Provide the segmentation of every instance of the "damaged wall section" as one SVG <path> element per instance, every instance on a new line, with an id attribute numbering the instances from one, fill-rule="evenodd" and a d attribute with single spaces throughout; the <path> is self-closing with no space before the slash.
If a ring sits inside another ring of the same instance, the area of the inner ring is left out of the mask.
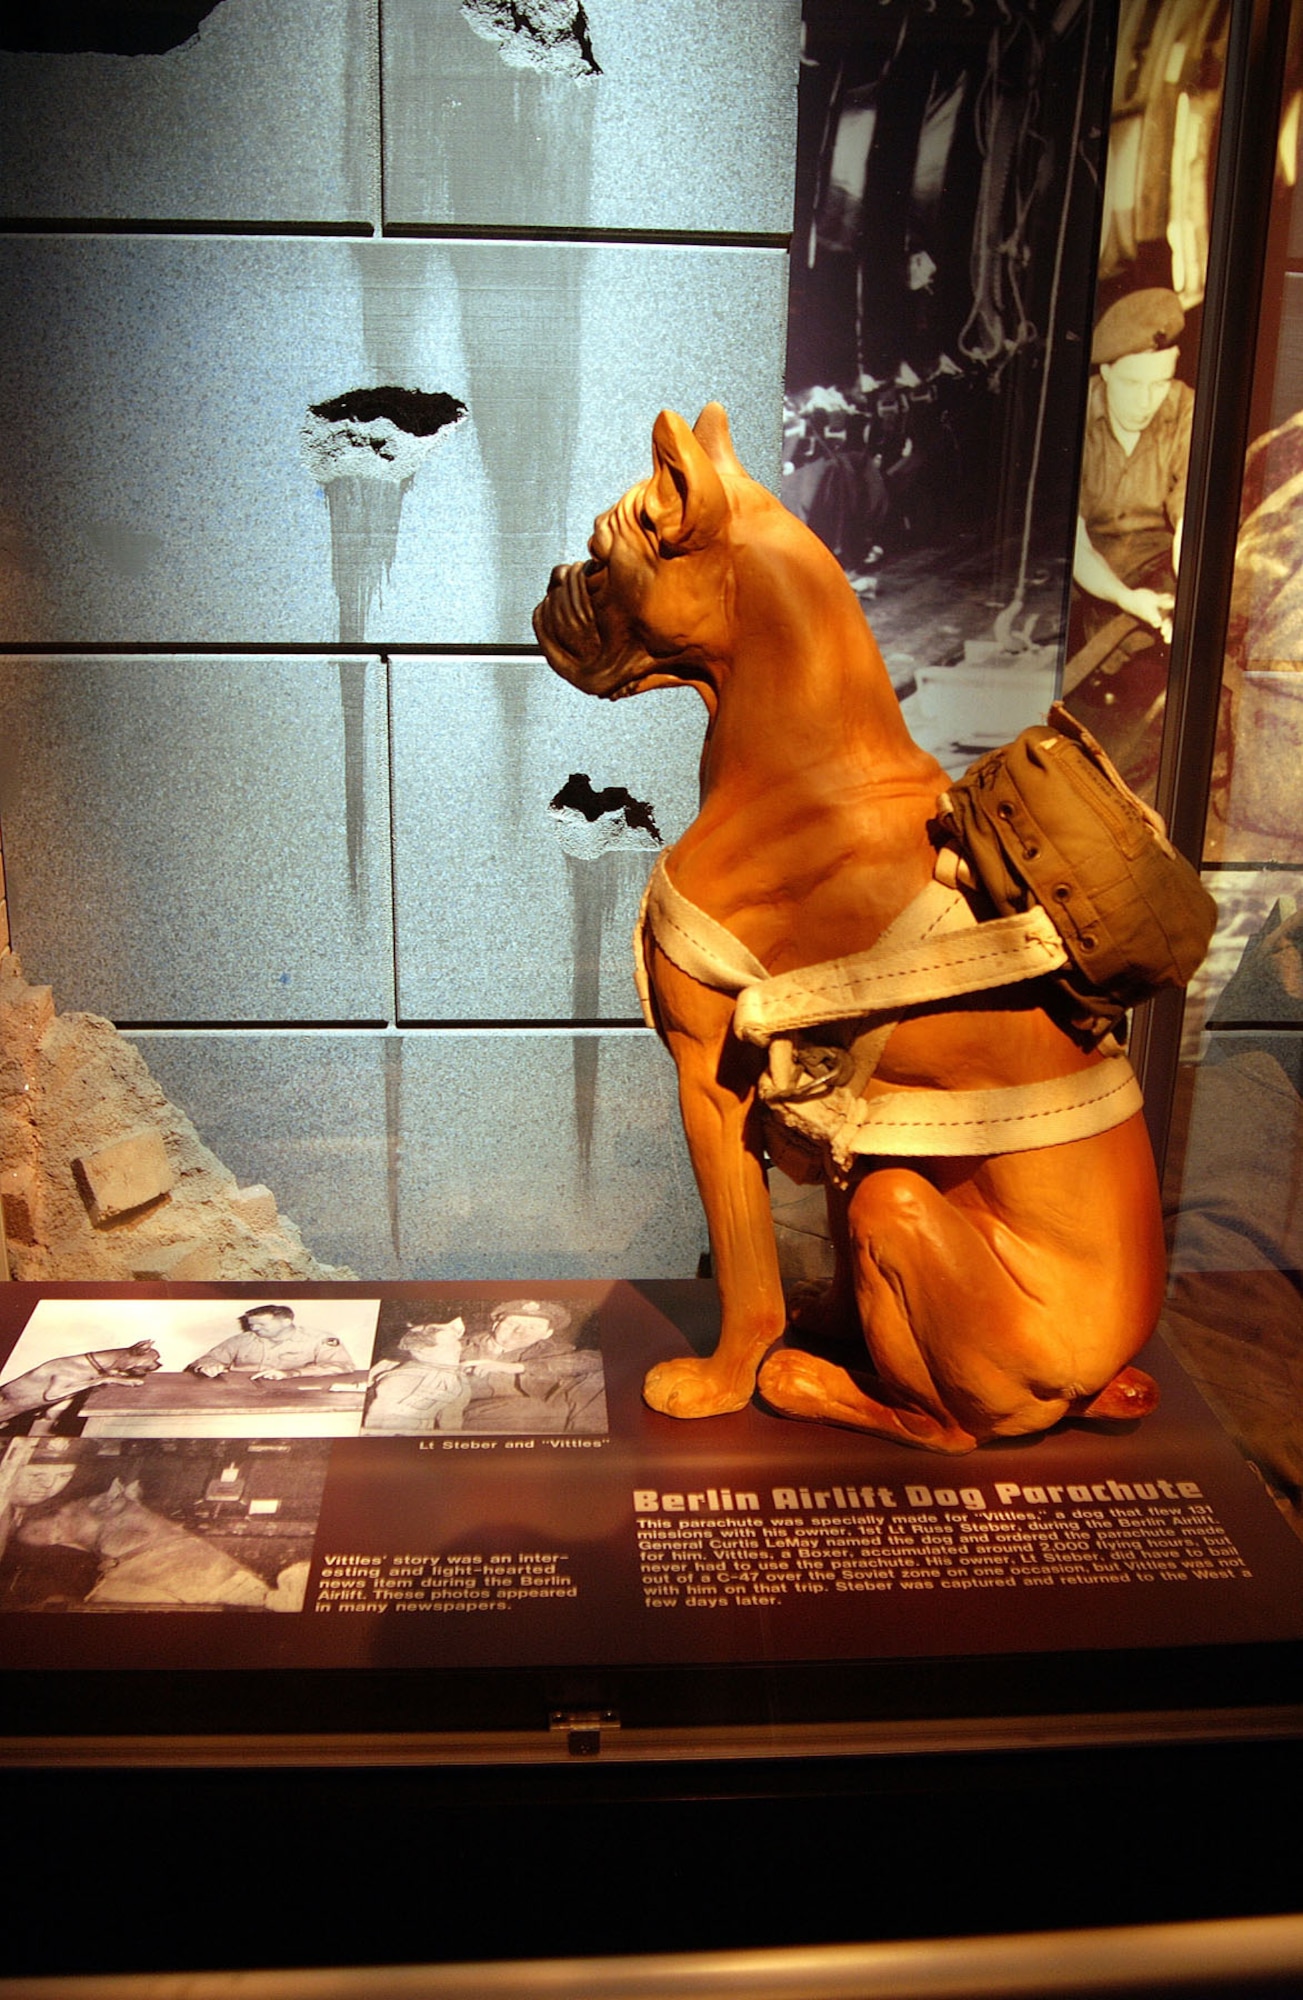
<path id="1" fill-rule="evenodd" d="M 11 1276 L 18 1279 L 138 1280 L 347 1279 L 355 1273 L 317 1261 L 264 1185 L 242 1186 L 202 1142 L 186 1115 L 165 1098 L 139 1054 L 108 1021 L 88 1013 L 58 1013 L 50 987 L 29 985 L 13 951 L 0 953 L 0 1201 Z"/>
<path id="2" fill-rule="evenodd" d="M 323 1254 L 375 1277 L 687 1276 L 698 1264 L 703 1220 L 683 1148 L 672 1065 L 638 1018 L 627 941 L 648 869 L 695 813 L 701 720 L 695 700 L 661 691 L 613 713 L 585 703 L 539 662 L 528 618 L 554 562 L 581 547 L 595 512 L 644 467 L 655 410 L 725 400 L 751 468 L 776 475 L 800 0 L 151 0 L 53 0 L 26 13 L 46 52 L 0 53 L 4 244 L 10 422 L 1 485 L 3 790 L 12 932 L 0 975 L 0 1206 L 21 1278 L 222 1281 L 336 1277 L 278 1211 L 282 1199 Z"/>
<path id="3" fill-rule="evenodd" d="M 338 637 L 341 645 L 363 641 L 369 611 L 380 597 L 394 563 L 404 498 L 417 471 L 447 430 L 462 422 L 468 413 L 465 403 L 445 391 L 427 392 L 392 386 L 379 386 L 350 391 L 312 405 L 301 432 L 305 460 L 326 495 L 331 527 L 332 577 L 338 605 Z"/>
<path id="4" fill-rule="evenodd" d="M 464 0 L 460 12 L 470 28 L 483 39 L 497 45 L 503 62 L 511 68 L 528 69 L 582 81 L 602 74 L 595 57 L 585 9 L 571 0 Z"/>
<path id="5" fill-rule="evenodd" d="M 201 25 L 223 0 L 143 0 L 128 0 L 128 4 L 111 4 L 111 0 L 40 0 L 37 6 L 5 7 L 0 15 L 0 49 L 13 52 L 73 54 L 90 53 L 133 57 L 168 53 L 195 40 Z"/>
<path id="6" fill-rule="evenodd" d="M 651 804 L 637 799 L 623 786 L 611 785 L 595 790 L 587 773 L 571 773 L 566 782 L 549 803 L 548 811 L 554 822 L 563 851 L 581 860 L 615 849 L 626 851 L 653 851 L 663 844 Z"/>

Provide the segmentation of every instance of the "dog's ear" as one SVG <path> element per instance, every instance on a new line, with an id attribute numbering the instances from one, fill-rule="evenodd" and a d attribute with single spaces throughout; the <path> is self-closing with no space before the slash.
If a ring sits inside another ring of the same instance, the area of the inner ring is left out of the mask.
<path id="1" fill-rule="evenodd" d="M 682 418 L 672 411 L 662 411 L 655 422 L 652 437 L 654 471 L 644 502 L 666 555 L 688 554 L 708 544 L 719 533 L 727 516 L 727 503 L 719 474 L 704 449 Z"/>
<path id="2" fill-rule="evenodd" d="M 747 477 L 746 473 L 737 456 L 734 448 L 727 414 L 719 402 L 711 401 L 702 410 L 693 429 L 693 433 L 721 475 Z"/>

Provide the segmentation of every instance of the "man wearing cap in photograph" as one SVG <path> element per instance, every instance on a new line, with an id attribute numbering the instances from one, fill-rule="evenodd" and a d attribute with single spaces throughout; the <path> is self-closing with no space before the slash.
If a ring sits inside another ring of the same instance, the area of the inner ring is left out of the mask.
<path id="1" fill-rule="evenodd" d="M 1184 315 L 1176 294 L 1164 288 L 1148 288 L 1126 295 L 1107 309 L 1095 328 L 1091 359 L 1098 371 L 1090 383 L 1083 453 L 1064 697 L 1068 707 L 1094 730 L 1136 790 L 1152 795 L 1160 735 L 1190 445 L 1193 391 L 1176 377 Z"/>
<path id="2" fill-rule="evenodd" d="M 607 1424 L 602 1358 L 596 1349 L 577 1347 L 573 1313 L 562 1300 L 514 1299 L 493 1306 L 490 1332 L 467 1343 L 464 1360 L 473 1385 L 462 1426 L 466 1431 L 555 1433 L 604 1432 Z"/>

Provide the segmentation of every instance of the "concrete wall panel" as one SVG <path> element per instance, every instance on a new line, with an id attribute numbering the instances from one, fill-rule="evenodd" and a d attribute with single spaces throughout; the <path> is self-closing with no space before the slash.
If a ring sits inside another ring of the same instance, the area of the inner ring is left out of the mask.
<path id="1" fill-rule="evenodd" d="M 692 1276 L 705 1243 L 704 1224 L 682 1141 L 671 1060 L 650 1034 L 276 1034 L 144 1033 L 132 1035 L 163 1090 L 191 1116 L 202 1136 L 242 1181 L 265 1181 L 320 1257 L 347 1264 L 369 1279 L 410 1279 Z"/>
<path id="2" fill-rule="evenodd" d="M 630 934 L 657 843 L 671 844 L 696 814 L 698 761 L 707 715 L 690 690 L 657 692 L 612 706 L 582 696 L 538 663 L 397 658 L 392 663 L 394 826 L 399 1015 L 406 1020 L 640 1019 L 631 970 Z M 576 775 L 588 781 L 591 818 L 576 808 L 550 814 L 549 805 Z M 650 811 L 654 833 L 632 806 L 599 812 L 597 796 L 613 786 Z"/>
<path id="3" fill-rule="evenodd" d="M 362 1031 L 351 1033 L 145 1032 L 130 1035 L 166 1096 L 186 1111 L 205 1142 L 245 1186 L 261 1182 L 273 1189 L 281 1213 L 291 1218 L 322 1261 L 347 1265 L 368 1280 L 404 1275 L 394 1249 L 397 1149 L 391 1144 L 387 1120 L 386 1053 L 391 1038 Z"/>
<path id="4" fill-rule="evenodd" d="M 384 670 L 376 660 L 10 657 L 0 662 L 0 817 L 4 826 L 13 942 L 30 977 L 53 984 L 60 1007 L 88 1009 L 119 1020 L 215 1021 L 388 1020 L 391 1011 L 389 842 Z"/>
<path id="5" fill-rule="evenodd" d="M 465 16 L 507 13 L 484 0 L 386 0 L 383 35 L 387 223 L 782 233 L 791 228 L 800 0 L 594 0 L 586 9 L 591 57 L 573 36 L 547 49 L 523 28 L 502 42 L 475 33 Z"/>
<path id="6" fill-rule="evenodd" d="M 5 8 L 6 26 L 0 33 L 0 214 L 30 218 L 364 222 L 373 215 L 378 186 L 377 33 L 375 0 L 217 0 L 200 23 L 197 36 L 170 50 L 114 54 L 113 19 L 130 13 L 123 6 L 80 9 L 86 27 L 110 32 L 82 36 L 83 52 L 32 52 L 55 25 L 43 6 Z"/>
<path id="7" fill-rule="evenodd" d="M 667 1053 L 649 1032 L 602 1035 L 440 1035 L 404 1037 L 403 1160 L 400 1178 L 403 1243 L 416 1275 L 434 1277 L 693 1276 L 705 1243 L 705 1225 L 681 1134 L 674 1067 Z"/>
<path id="8" fill-rule="evenodd" d="M 664 403 L 694 414 L 713 395 L 731 407 L 742 457 L 759 476 L 777 476 L 785 262 L 780 252 L 672 247 L 19 237 L 0 244 L 0 294 L 8 315 L 0 378 L 7 446 L 0 463 L 0 637 L 22 644 L 161 644 L 522 643 L 553 562 L 581 548 L 595 512 L 649 468 L 650 423 Z M 309 464 L 302 435 L 309 408 L 379 385 L 448 395 L 468 405 L 467 419 L 427 439 L 349 422 L 325 486 L 322 460 Z"/>

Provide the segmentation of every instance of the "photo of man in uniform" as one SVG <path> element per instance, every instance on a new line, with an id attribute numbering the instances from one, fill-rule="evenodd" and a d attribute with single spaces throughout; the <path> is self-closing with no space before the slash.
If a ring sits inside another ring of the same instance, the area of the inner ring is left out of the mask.
<path id="1" fill-rule="evenodd" d="M 253 1380 L 276 1380 L 291 1376 L 345 1374 L 357 1366 L 338 1337 L 298 1326 L 293 1308 L 283 1303 L 269 1303 L 239 1315 L 240 1332 L 216 1344 L 189 1364 L 189 1372 L 215 1380 L 231 1370 L 247 1371 Z"/>
<path id="2" fill-rule="evenodd" d="M 577 1345 L 575 1317 L 564 1301 L 521 1298 L 507 1301 L 493 1307 L 489 1332 L 466 1344 L 463 1366 L 473 1385 L 461 1426 L 468 1431 L 507 1433 L 604 1433 L 608 1427 L 601 1352 Z"/>
<path id="3" fill-rule="evenodd" d="M 253 1304 L 226 1298 L 165 1299 L 117 1298 L 41 1299 L 0 1372 L 0 1421 L 7 1402 L 14 1407 L 15 1429 L 43 1430 L 55 1423 L 84 1438 L 267 1438 L 356 1436 L 361 1426 L 380 1301 L 377 1297 L 315 1297 L 304 1303 L 253 1294 Z"/>
<path id="4" fill-rule="evenodd" d="M 1089 386 L 1073 567 L 1073 595 L 1062 697 L 1068 708 L 1094 732 L 1133 789 L 1152 801 L 1158 761 L 1185 499 L 1194 395 L 1177 376 L 1185 314 L 1174 291 L 1152 286 L 1127 294 L 1108 308 L 1095 327 L 1091 359 L 1097 371 Z"/>
<path id="5" fill-rule="evenodd" d="M 467 1332 L 462 1317 L 456 1316 L 446 1321 L 423 1321 L 410 1327 L 398 1341 L 396 1353 L 377 1362 L 371 1371 L 363 1430 L 407 1435 L 460 1430 L 472 1392 L 471 1377 L 460 1365 Z"/>

